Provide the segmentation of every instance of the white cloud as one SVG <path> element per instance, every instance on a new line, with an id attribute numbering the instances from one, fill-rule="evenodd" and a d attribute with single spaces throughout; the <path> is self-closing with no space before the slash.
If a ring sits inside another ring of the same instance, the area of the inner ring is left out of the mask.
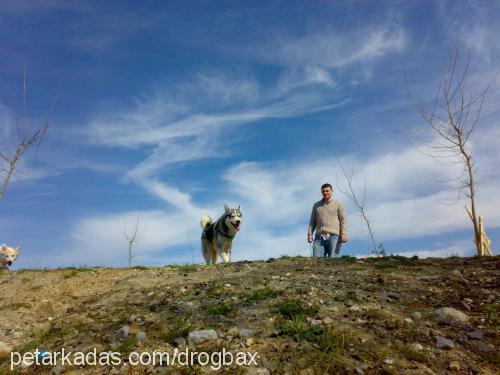
<path id="1" fill-rule="evenodd" d="M 301 65 L 306 66 L 319 66 L 327 68 L 342 68 L 352 64 L 368 62 L 392 52 L 403 51 L 406 47 L 406 32 L 400 27 L 386 25 L 375 27 L 369 27 L 359 30 L 352 30 L 348 32 L 330 29 L 298 38 L 278 38 L 270 42 L 269 47 L 264 49 L 267 54 L 260 56 L 264 60 L 291 66 Z"/>

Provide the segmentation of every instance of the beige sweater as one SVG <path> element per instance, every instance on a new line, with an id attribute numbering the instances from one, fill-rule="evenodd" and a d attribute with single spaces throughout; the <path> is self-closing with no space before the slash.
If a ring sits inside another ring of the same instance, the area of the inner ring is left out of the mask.
<path id="1" fill-rule="evenodd" d="M 327 203 L 322 200 L 315 203 L 312 209 L 310 221 L 308 229 L 308 234 L 312 234 L 314 231 L 321 234 L 326 233 L 340 235 L 348 235 L 348 226 L 344 206 L 339 202 L 331 198 Z"/>

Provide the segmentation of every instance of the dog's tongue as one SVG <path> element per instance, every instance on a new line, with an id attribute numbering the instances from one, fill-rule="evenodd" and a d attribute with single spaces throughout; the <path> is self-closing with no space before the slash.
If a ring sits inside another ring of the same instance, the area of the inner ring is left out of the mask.
<path id="1" fill-rule="evenodd" d="M 238 231 L 240 230 L 240 226 L 238 224 L 236 227 L 235 225 L 235 230 Z"/>

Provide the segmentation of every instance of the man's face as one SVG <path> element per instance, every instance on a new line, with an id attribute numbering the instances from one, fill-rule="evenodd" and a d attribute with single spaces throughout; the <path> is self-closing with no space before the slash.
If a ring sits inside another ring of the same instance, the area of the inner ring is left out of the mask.
<path id="1" fill-rule="evenodd" d="M 330 187 L 326 187 L 321 190 L 321 191 L 323 198 L 324 201 L 328 201 L 331 198 L 332 194 L 332 189 Z"/>

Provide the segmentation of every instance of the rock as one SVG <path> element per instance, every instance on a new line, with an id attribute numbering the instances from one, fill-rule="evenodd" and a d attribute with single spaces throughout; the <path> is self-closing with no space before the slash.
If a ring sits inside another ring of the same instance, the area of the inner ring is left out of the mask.
<path id="1" fill-rule="evenodd" d="M 439 316 L 441 320 L 447 323 L 454 323 L 459 322 L 461 323 L 466 322 L 470 319 L 467 315 L 462 312 L 451 307 L 443 307 L 436 310 L 435 313 Z"/>
<path id="2" fill-rule="evenodd" d="M 413 320 L 410 318 L 405 318 L 404 321 L 405 323 L 409 324 L 413 323 Z"/>
<path id="3" fill-rule="evenodd" d="M 465 298 L 461 301 L 464 302 L 470 305 L 473 303 L 473 300 L 469 298 Z"/>
<path id="4" fill-rule="evenodd" d="M 217 332 L 214 330 L 208 329 L 210 330 L 199 330 L 191 331 L 188 336 L 188 341 L 189 345 L 193 346 L 205 341 L 214 340 L 218 338 Z"/>
<path id="5" fill-rule="evenodd" d="M 147 336 L 145 332 L 141 331 L 136 334 L 136 338 L 138 342 L 142 342 L 146 341 Z"/>
<path id="6" fill-rule="evenodd" d="M 480 342 L 481 343 L 477 343 L 476 346 L 481 352 L 488 353 L 494 351 L 495 349 L 494 345 L 488 343 Z"/>
<path id="7" fill-rule="evenodd" d="M 334 322 L 334 320 L 333 319 L 329 317 L 324 317 L 326 318 L 322 319 L 322 322 L 327 325 L 333 324 Z"/>
<path id="8" fill-rule="evenodd" d="M 271 374 L 269 370 L 266 368 L 258 368 L 252 367 L 248 369 L 246 373 L 248 375 L 269 375 Z"/>
<path id="9" fill-rule="evenodd" d="M 66 372 L 66 370 L 64 366 L 55 366 L 57 367 L 53 367 L 50 372 L 51 375 L 59 375 L 65 372 Z"/>
<path id="10" fill-rule="evenodd" d="M 233 327 L 228 330 L 227 334 L 233 337 L 235 337 L 239 335 L 239 331 L 238 328 L 234 327 Z"/>
<path id="11" fill-rule="evenodd" d="M 184 346 L 186 343 L 187 342 L 185 338 L 183 337 L 178 337 L 174 340 L 174 344 L 179 347 Z"/>
<path id="12" fill-rule="evenodd" d="M 400 300 L 401 296 L 399 293 L 393 292 L 391 292 L 387 294 L 387 297 L 391 299 L 398 300 Z"/>
<path id="13" fill-rule="evenodd" d="M 466 334 L 469 338 L 476 339 L 482 339 L 483 337 L 483 332 L 478 329 L 475 330 L 471 332 L 467 332 Z"/>
<path id="14" fill-rule="evenodd" d="M 311 322 L 311 326 L 317 326 L 322 324 L 322 320 L 316 319 L 312 319 Z"/>
<path id="15" fill-rule="evenodd" d="M 461 368 L 460 363 L 457 361 L 451 361 L 448 367 L 451 371 L 454 371 L 459 372 Z"/>
<path id="16" fill-rule="evenodd" d="M 451 349 L 455 348 L 455 345 L 453 341 L 444 337 L 440 336 L 435 336 L 436 342 L 436 347 L 439 349 Z"/>
<path id="17" fill-rule="evenodd" d="M 248 338 L 245 343 L 246 346 L 249 347 L 252 345 L 253 345 L 254 341 L 252 338 Z"/>
<path id="18" fill-rule="evenodd" d="M 414 352 L 418 352 L 423 350 L 423 346 L 419 343 L 413 343 L 409 345 L 409 349 Z"/>
<path id="19" fill-rule="evenodd" d="M 467 303 L 463 301 L 461 301 L 460 304 L 468 313 L 470 313 L 472 309 L 471 310 L 471 306 Z"/>
<path id="20" fill-rule="evenodd" d="M 422 314 L 420 312 L 416 311 L 412 313 L 411 316 L 414 321 L 418 321 L 422 319 Z"/>
<path id="21" fill-rule="evenodd" d="M 117 331 L 117 337 L 119 340 L 124 339 L 129 335 L 130 331 L 130 326 L 127 325 L 122 327 Z"/>
<path id="22" fill-rule="evenodd" d="M 252 337 L 254 335 L 254 331 L 250 329 L 242 328 L 238 331 L 239 337 L 244 338 Z"/>
<path id="23" fill-rule="evenodd" d="M 1 342 L 0 340 L 0 359 L 5 358 L 9 356 L 13 349 L 13 348 L 4 342 Z"/>
<path id="24" fill-rule="evenodd" d="M 268 359 L 262 358 L 261 361 L 262 365 L 266 368 L 271 371 L 275 371 L 278 365 L 276 361 L 266 360 Z"/>

